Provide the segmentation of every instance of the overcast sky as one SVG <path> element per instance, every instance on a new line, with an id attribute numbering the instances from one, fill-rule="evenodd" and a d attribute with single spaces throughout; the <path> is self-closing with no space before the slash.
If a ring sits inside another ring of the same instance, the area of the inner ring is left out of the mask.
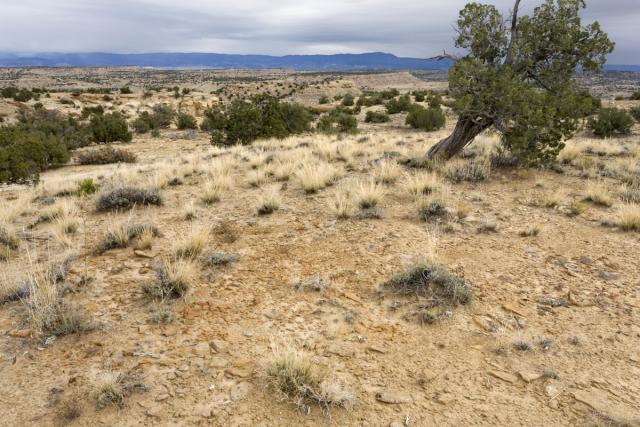
<path id="1" fill-rule="evenodd" d="M 401 56 L 426 57 L 452 46 L 453 28 L 458 12 L 468 0 L 159 0 L 0 0 L 0 52 L 204 52 L 277 55 L 385 51 Z M 586 21 L 598 20 L 617 44 L 616 51 L 610 58 L 609 63 L 640 64 L 640 0 L 587 0 L 588 9 L 582 14 Z M 507 14 L 514 0 L 494 0 L 486 2 L 495 4 Z M 524 7 L 529 10 L 543 0 L 522 0 Z"/>

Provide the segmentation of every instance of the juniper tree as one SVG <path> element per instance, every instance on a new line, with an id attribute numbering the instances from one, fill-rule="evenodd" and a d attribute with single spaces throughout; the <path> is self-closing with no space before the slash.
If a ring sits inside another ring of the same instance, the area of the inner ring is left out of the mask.
<path id="1" fill-rule="evenodd" d="M 449 94 L 455 98 L 453 109 L 460 116 L 452 134 L 432 147 L 427 157 L 447 159 L 457 154 L 485 129 L 494 128 L 502 134 L 502 146 L 526 162 L 537 163 L 554 159 L 564 146 L 563 141 L 571 137 L 577 128 L 579 120 L 590 113 L 592 98 L 579 89 L 573 78 L 578 69 L 586 72 L 599 71 L 606 61 L 606 55 L 613 51 L 614 45 L 596 22 L 583 26 L 579 13 L 586 5 L 584 0 L 545 0 L 528 15 L 518 16 L 520 0 L 516 0 L 509 23 L 494 6 L 470 2 L 460 13 L 457 23 L 457 36 L 455 46 L 467 52 L 465 57 L 440 56 L 456 59 L 449 73 Z"/>

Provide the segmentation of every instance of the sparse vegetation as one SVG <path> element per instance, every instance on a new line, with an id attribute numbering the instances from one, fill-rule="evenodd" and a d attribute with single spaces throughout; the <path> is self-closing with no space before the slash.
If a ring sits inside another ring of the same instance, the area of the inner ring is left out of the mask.
<path id="1" fill-rule="evenodd" d="M 346 389 L 344 385 L 335 378 L 328 369 L 316 363 L 306 354 L 290 350 L 286 350 L 277 353 L 267 362 L 265 370 L 269 384 L 282 400 L 293 402 L 302 412 L 308 412 L 310 405 L 319 405 L 323 411 L 328 411 L 333 407 L 349 407 L 354 401 L 354 397 L 351 392 Z"/>
<path id="2" fill-rule="evenodd" d="M 595 118 L 591 118 L 588 122 L 588 126 L 596 136 L 603 138 L 607 138 L 618 135 L 626 135 L 630 134 L 633 123 L 633 119 L 626 111 L 615 108 L 604 108 L 599 110 Z"/>
<path id="3" fill-rule="evenodd" d="M 120 187 L 110 190 L 106 190 L 99 194 L 96 203 L 96 209 L 100 212 L 108 211 L 129 209 L 135 206 L 154 205 L 158 206 L 162 204 L 162 198 L 158 189 L 150 189 L 131 187 Z"/>
<path id="4" fill-rule="evenodd" d="M 86 150 L 78 154 L 78 162 L 83 165 L 98 165 L 114 163 L 134 163 L 137 161 L 137 157 L 131 152 L 127 150 L 109 146 L 96 149 Z"/>
<path id="5" fill-rule="evenodd" d="M 192 260 L 184 258 L 179 258 L 174 260 L 166 260 L 160 265 L 156 267 L 156 277 L 154 281 L 145 284 L 144 289 L 146 293 L 153 297 L 161 300 L 169 298 L 183 298 L 194 285 L 197 277 L 197 269 L 196 265 Z"/>

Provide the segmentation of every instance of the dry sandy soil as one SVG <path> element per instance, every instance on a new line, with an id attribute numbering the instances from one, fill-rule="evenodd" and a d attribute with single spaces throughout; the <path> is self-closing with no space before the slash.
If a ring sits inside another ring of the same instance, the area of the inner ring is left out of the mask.
<path id="1" fill-rule="evenodd" d="M 462 160 L 438 167 L 434 174 L 397 165 L 396 160 L 418 157 L 454 126 L 452 118 L 444 130 L 427 134 L 408 130 L 398 120 L 380 127 L 361 125 L 361 134 L 342 138 L 306 135 L 281 141 L 262 141 L 246 148 L 214 149 L 206 134 L 167 130 L 159 138 L 137 137 L 123 147 L 139 156 L 133 165 L 82 166 L 75 164 L 44 173 L 37 189 L 8 187 L 0 191 L 1 212 L 20 238 L 20 248 L 0 265 L 4 288 L 73 255 L 64 284 L 64 300 L 86 314 L 98 328 L 89 332 L 51 338 L 30 328 L 26 302 L 16 301 L 0 305 L 0 408 L 3 425 L 47 425 L 384 426 L 477 425 L 640 425 L 640 233 L 620 228 L 622 211 L 636 207 L 621 200 L 622 175 L 640 177 L 640 144 L 637 125 L 633 137 L 602 142 L 580 135 L 562 153 L 563 171 L 490 168 L 487 163 L 496 141 L 490 134 L 481 137 Z M 331 372 L 330 381 L 353 395 L 346 405 L 325 410 L 311 402 L 300 406 L 278 394 L 266 374 L 270 362 L 285 350 L 295 351 Z M 436 322 L 423 325 L 417 318 L 428 298 L 392 294 L 383 284 L 424 257 L 437 262 L 472 285 L 473 301 L 466 305 L 436 307 Z M 158 301 L 145 294 L 144 285 L 153 281 L 158 264 L 175 262 L 177 246 L 192 232 L 201 235 L 203 254 L 190 261 L 197 269 L 185 297 Z M 107 213 L 96 212 L 96 197 L 118 185 L 160 188 L 163 204 Z M 99 254 L 95 252 L 109 227 L 120 224 L 152 223 L 160 230 L 151 247 L 134 253 L 136 243 Z M 122 375 L 125 390 L 122 403 L 97 407 L 97 384 L 107 376 Z M 78 223 L 77 232 L 60 236 L 58 224 L 38 220 L 48 209 L 65 204 L 77 207 L 60 216 Z M 90 176 L 101 186 L 97 195 L 82 197 L 53 195 Z M 367 217 L 357 207 L 361 186 L 375 186 L 378 218 Z M 425 199 L 438 198 L 447 207 L 442 217 L 422 219 L 415 207 Z M 484 181 L 453 183 L 447 178 L 471 164 L 483 169 Z M 312 176 L 331 170 L 327 186 L 312 194 L 303 191 L 306 167 Z M 201 258 L 216 251 L 238 256 L 230 265 L 206 267 Z M 201 198 L 211 182 L 224 182 L 219 202 L 207 205 Z M 433 195 L 417 197 L 409 190 L 417 179 L 432 179 Z M 256 214 L 265 197 L 276 197 L 280 206 L 270 215 Z M 162 310 L 175 318 L 161 325 L 151 318 Z M 336 216 L 336 200 L 347 203 L 347 219 Z M 588 195 L 600 195 L 606 203 L 585 202 Z M 387 184 L 370 184 L 385 176 Z"/>

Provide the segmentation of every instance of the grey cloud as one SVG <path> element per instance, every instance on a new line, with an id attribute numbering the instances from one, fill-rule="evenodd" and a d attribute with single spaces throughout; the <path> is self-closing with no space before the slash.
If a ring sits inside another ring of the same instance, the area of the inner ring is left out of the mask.
<path id="1" fill-rule="evenodd" d="M 279 55 L 295 53 L 321 53 L 387 51 L 398 55 L 424 57 L 446 48 L 451 49 L 454 34 L 452 27 L 466 0 L 410 0 L 391 2 L 387 0 L 243 0 L 227 1 L 195 0 L 57 0 L 23 0 L 16 2 L 5 0 L 6 5 L 2 5 L 3 24 L 0 28 L 0 51 L 19 52 L 55 51 L 72 52 L 102 51 L 121 52 L 198 51 L 236 53 L 259 53 Z M 604 28 L 617 43 L 616 51 L 609 62 L 640 64 L 640 50 L 636 41 L 636 26 L 640 19 L 640 0 L 588 0 L 588 9 L 583 15 L 586 21 L 599 20 Z M 494 4 L 507 15 L 514 0 L 493 0 Z M 522 0 L 525 11 L 534 8 L 541 0 Z"/>

